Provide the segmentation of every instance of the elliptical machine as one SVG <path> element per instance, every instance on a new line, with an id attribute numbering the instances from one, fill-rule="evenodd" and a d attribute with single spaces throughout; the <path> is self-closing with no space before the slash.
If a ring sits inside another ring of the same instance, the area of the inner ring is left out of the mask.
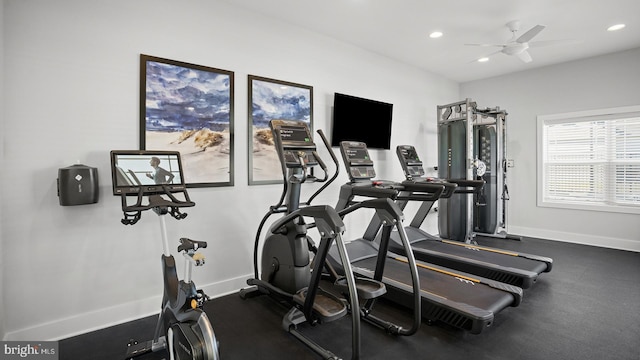
<path id="1" fill-rule="evenodd" d="M 184 207 L 192 207 L 196 204 L 190 200 L 184 181 L 179 153 L 166 151 L 114 151 L 111 154 L 113 193 L 121 197 L 123 214 L 121 221 L 124 225 L 134 225 L 140 220 L 142 212 L 151 209 L 157 214 L 160 221 L 161 237 L 163 248 L 162 262 L 164 291 L 162 305 L 153 339 L 142 343 L 132 340 L 128 345 L 126 358 L 130 359 L 148 353 L 166 349 L 171 360 L 219 360 L 218 344 L 212 327 L 206 313 L 202 310 L 203 302 L 209 299 L 202 290 L 198 290 L 191 280 L 192 267 L 204 265 L 205 257 L 196 250 L 207 247 L 207 242 L 181 238 L 177 249 L 186 258 L 184 280 L 178 280 L 175 259 L 171 254 L 166 231 L 165 215 L 169 214 L 178 221 L 183 219 L 188 215 L 179 210 Z M 165 182 L 147 172 L 149 163 L 159 159 L 163 162 L 163 169 L 172 174 L 170 184 Z M 136 204 L 128 205 L 127 196 L 136 197 Z M 184 200 L 177 199 L 175 193 L 181 193 Z M 143 197 L 148 197 L 148 202 L 143 204 Z M 137 176 L 144 174 L 149 176 Z"/>
<path id="2" fill-rule="evenodd" d="M 248 279 L 246 283 L 252 287 L 240 290 L 240 297 L 245 298 L 266 294 L 278 300 L 283 300 L 292 305 L 290 311 L 283 317 L 282 327 L 325 359 L 338 359 L 338 356 L 327 350 L 300 332 L 296 327 L 305 322 L 313 325 L 337 320 L 347 315 L 351 308 L 352 326 L 352 359 L 358 359 L 360 352 L 360 325 L 359 298 L 370 299 L 384 294 L 387 290 L 381 282 L 365 279 L 355 279 L 350 267 L 350 263 L 342 237 L 345 227 L 340 215 L 330 205 L 310 205 L 311 200 L 329 185 L 337 175 L 328 181 L 327 167 L 318 155 L 307 125 L 302 121 L 272 120 L 270 124 L 280 161 L 284 180 L 283 192 L 277 205 L 272 206 L 260 223 L 256 236 L 254 248 L 254 278 Z M 328 252 L 334 243 L 338 251 L 341 264 L 346 270 L 345 275 L 334 283 L 342 292 L 348 294 L 348 301 L 320 288 L 320 283 Z M 271 226 L 265 238 L 260 262 L 258 258 L 262 228 L 269 217 L 278 213 L 286 214 Z M 305 202 L 300 201 L 302 183 L 324 182 L 323 186 L 319 189 Z M 312 228 L 317 228 L 321 238 L 317 248 L 306 232 Z M 324 177 L 319 179 L 309 173 L 308 168 L 317 165 L 323 169 Z M 314 222 L 306 222 L 305 218 L 312 218 Z M 310 252 L 316 254 L 311 262 Z"/>

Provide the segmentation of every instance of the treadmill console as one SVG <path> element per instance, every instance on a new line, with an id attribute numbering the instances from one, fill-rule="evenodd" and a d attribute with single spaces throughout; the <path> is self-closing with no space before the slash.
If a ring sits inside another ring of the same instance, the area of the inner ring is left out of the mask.
<path id="1" fill-rule="evenodd" d="M 401 145 L 396 147 L 396 152 L 399 159 L 404 172 L 407 179 L 411 179 L 415 177 L 421 177 L 425 175 L 422 161 L 420 160 L 414 147 L 410 145 Z"/>
<path id="2" fill-rule="evenodd" d="M 316 146 L 313 140 L 306 123 L 301 121 L 279 120 L 271 120 L 270 126 L 274 134 L 274 138 L 281 148 L 279 152 L 283 164 L 288 168 L 305 167 L 318 165 L 316 153 Z"/>
<path id="3" fill-rule="evenodd" d="M 347 170 L 347 172 L 351 181 L 364 180 L 368 180 L 373 179 L 376 175 L 373 162 L 370 157 L 365 143 L 361 142 L 343 141 L 340 145 L 341 154 Z"/>

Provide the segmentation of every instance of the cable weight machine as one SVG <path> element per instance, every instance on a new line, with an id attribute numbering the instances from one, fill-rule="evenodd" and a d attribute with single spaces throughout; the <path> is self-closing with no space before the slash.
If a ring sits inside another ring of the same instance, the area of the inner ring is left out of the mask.
<path id="1" fill-rule="evenodd" d="M 474 101 L 468 98 L 463 101 L 437 106 L 438 136 L 438 178 L 449 179 L 484 180 L 485 185 L 475 191 L 464 190 L 448 199 L 440 199 L 439 204 L 439 228 L 440 236 L 447 239 L 471 242 L 475 235 L 515 239 L 520 241 L 520 237 L 509 235 L 507 229 L 506 203 L 509 199 L 507 183 L 506 120 L 507 112 L 498 107 L 480 109 Z"/>

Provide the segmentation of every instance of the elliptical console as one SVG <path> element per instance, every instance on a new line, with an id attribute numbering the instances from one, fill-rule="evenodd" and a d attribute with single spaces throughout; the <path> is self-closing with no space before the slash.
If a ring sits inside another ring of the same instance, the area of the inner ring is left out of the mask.
<path id="1" fill-rule="evenodd" d="M 179 210 L 184 207 L 192 207 L 196 204 L 190 200 L 185 185 L 179 153 L 166 151 L 113 151 L 111 153 L 111 165 L 114 195 L 121 196 L 123 215 L 121 222 L 125 225 L 135 225 L 141 218 L 142 212 L 151 209 L 158 215 L 161 225 L 161 238 L 163 245 L 162 263 L 164 290 L 161 309 L 153 339 L 142 343 L 132 340 L 127 348 L 127 359 L 164 349 L 168 351 L 171 360 L 219 360 L 218 344 L 211 324 L 201 306 L 208 297 L 191 282 L 192 266 L 200 266 L 204 264 L 204 256 L 196 251 L 207 246 L 207 242 L 181 238 L 177 250 L 183 254 L 187 262 L 184 279 L 178 280 L 175 261 L 171 253 L 167 237 L 165 219 L 164 215 L 168 214 L 177 220 L 183 219 L 188 215 Z M 137 200 L 131 206 L 127 201 L 127 197 L 133 197 Z M 177 194 L 181 194 L 182 199 L 178 199 Z M 144 203 L 145 198 L 149 199 Z"/>

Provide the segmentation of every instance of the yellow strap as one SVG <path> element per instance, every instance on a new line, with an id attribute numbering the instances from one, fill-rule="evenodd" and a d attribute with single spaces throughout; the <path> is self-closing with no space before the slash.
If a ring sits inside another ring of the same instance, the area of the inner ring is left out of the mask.
<path id="1" fill-rule="evenodd" d="M 476 283 L 480 283 L 480 280 L 469 277 L 452 272 L 432 267 L 421 263 L 417 263 L 416 265 L 421 268 L 427 269 L 438 272 L 446 274 L 454 277 L 471 281 Z M 401 262 L 408 263 L 408 260 L 402 258 L 398 258 L 396 257 L 392 259 L 394 259 Z"/>
<path id="2" fill-rule="evenodd" d="M 512 256 L 518 257 L 519 255 L 518 253 L 507 251 L 490 248 L 483 247 L 481 246 L 473 245 L 462 242 L 445 240 L 440 240 L 444 243 L 470 248 L 487 251 Z"/>
<path id="3" fill-rule="evenodd" d="M 383 282 L 386 284 L 400 284 L 405 286 L 412 289 L 412 285 L 401 281 L 384 276 L 383 277 Z M 351 268 L 355 271 L 357 270 L 361 272 L 362 273 L 368 273 L 368 278 L 373 278 L 373 271 L 370 270 L 365 268 L 357 267 L 355 267 Z M 421 294 L 422 293 L 429 294 L 432 296 L 438 297 L 442 299 L 447 299 L 447 298 L 441 295 L 422 289 L 420 289 Z"/>

